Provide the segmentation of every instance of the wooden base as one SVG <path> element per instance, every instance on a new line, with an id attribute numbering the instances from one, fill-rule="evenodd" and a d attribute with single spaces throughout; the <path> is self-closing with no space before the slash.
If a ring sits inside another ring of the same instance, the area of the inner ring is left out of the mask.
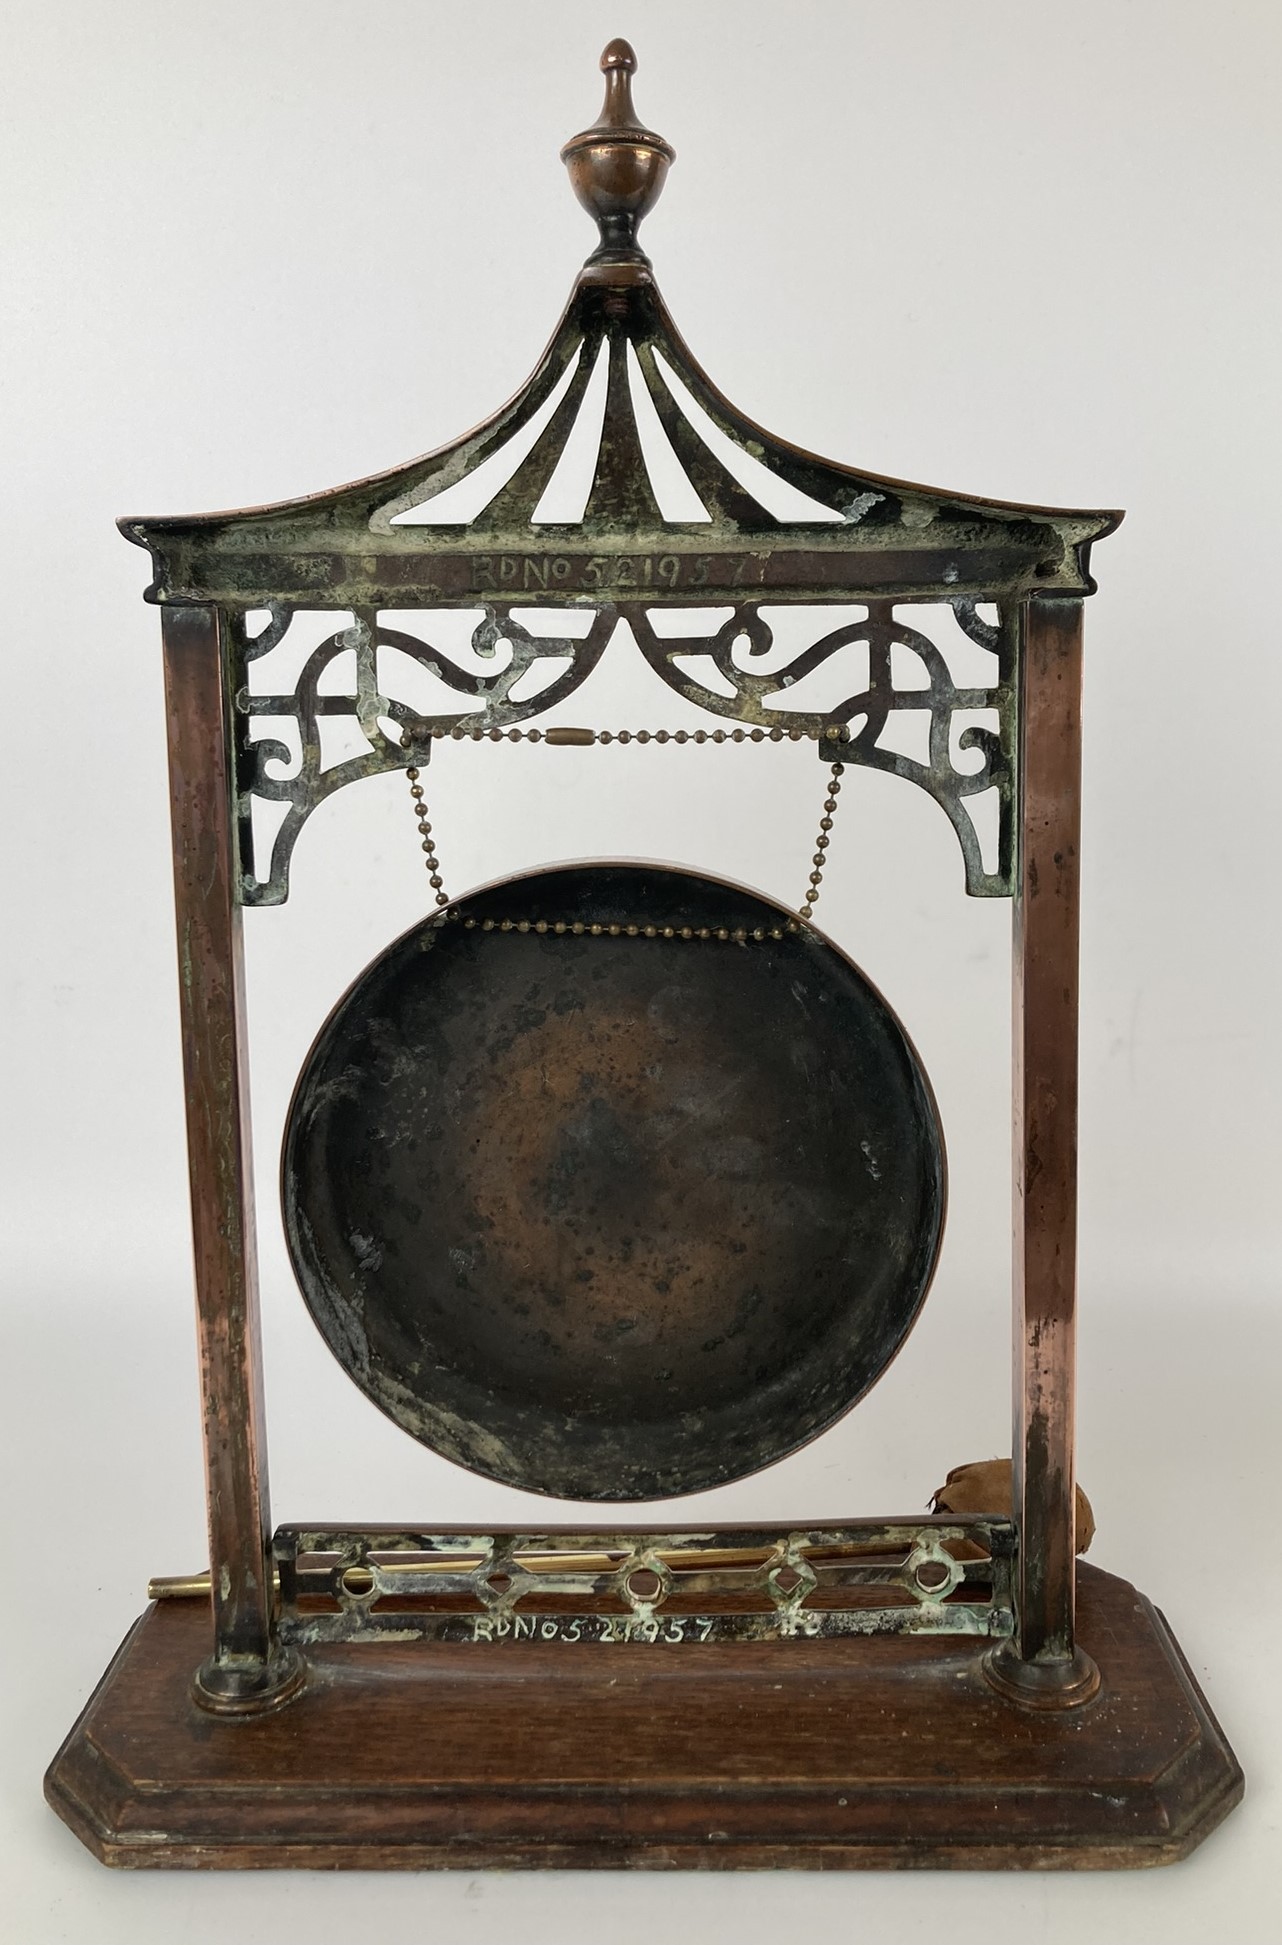
<path id="1" fill-rule="evenodd" d="M 347 1645 L 314 1653 L 305 1691 L 274 1714 L 247 1720 L 214 1719 L 190 1700 L 191 1675 L 207 1649 L 208 1607 L 177 1600 L 152 1606 L 130 1634 L 45 1779 L 48 1801 L 102 1862 L 133 1867 L 581 1868 L 1130 1867 L 1173 1861 L 1189 1853 L 1241 1798 L 1243 1776 L 1161 1616 L 1124 1581 L 1085 1566 L 1079 1570 L 1080 1639 L 1103 1671 L 1101 1694 L 1085 1707 L 1057 1713 L 1023 1708 L 997 1694 L 982 1674 L 982 1646 L 962 1639 L 884 1638 L 661 1646 L 549 1643 Z"/>

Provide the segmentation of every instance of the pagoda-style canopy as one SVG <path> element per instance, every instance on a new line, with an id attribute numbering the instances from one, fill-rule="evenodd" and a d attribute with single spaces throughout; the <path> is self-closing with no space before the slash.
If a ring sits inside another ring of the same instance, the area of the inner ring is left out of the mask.
<path id="1" fill-rule="evenodd" d="M 601 224 L 603 243 L 581 274 L 549 347 L 525 387 L 485 424 L 438 451 L 370 479 L 295 501 L 219 515 L 122 521 L 125 535 L 151 550 L 156 570 L 150 597 L 159 602 L 421 607 L 485 596 L 555 594 L 566 603 L 676 603 L 755 594 L 774 601 L 988 597 L 1034 590 L 1090 592 L 1089 544 L 1117 524 L 1117 513 L 1022 506 L 907 484 L 817 458 L 762 430 L 727 401 L 691 356 L 661 299 L 636 238 L 637 222 L 658 195 L 673 151 L 635 121 L 630 92 L 632 50 L 617 41 L 606 51 L 607 98 L 602 120 L 563 150 L 579 195 Z M 545 517 L 540 509 L 571 444 L 596 438 L 595 472 L 577 518 Z M 462 521 L 444 496 L 487 468 L 479 511 Z M 589 425 L 589 383 L 602 360 L 609 370 L 603 418 Z M 676 473 L 687 484 L 674 495 L 663 482 Z"/>
<path id="2" fill-rule="evenodd" d="M 948 814 L 960 840 L 971 894 L 1010 895 L 1014 865 L 1012 810 L 1020 620 L 1030 596 L 1076 599 L 1091 591 L 1089 548 L 1121 515 L 1014 505 L 915 486 L 820 459 L 768 434 L 728 403 L 690 354 L 664 306 L 636 233 L 674 158 L 669 144 L 637 122 L 631 99 L 632 49 L 616 40 L 603 55 L 607 95 L 601 119 L 562 150 L 576 193 L 600 225 L 601 243 L 582 270 L 549 348 L 522 391 L 483 425 L 445 448 L 390 472 L 305 499 L 218 515 L 121 521 L 122 531 L 154 557 L 153 601 L 216 613 L 234 708 L 243 904 L 279 903 L 286 896 L 289 858 L 303 822 L 320 801 L 351 780 L 430 759 L 433 738 L 501 733 L 567 699 L 594 669 L 623 615 L 644 658 L 670 688 L 712 715 L 752 725 L 752 735 L 813 737 L 822 756 L 896 773 L 926 789 Z M 343 613 L 288 694 L 266 695 L 244 670 L 278 644 L 297 611 Z M 895 603 L 948 603 L 969 643 L 989 652 L 988 683 L 962 687 L 939 647 Z M 467 659 L 399 624 L 427 609 L 478 614 Z M 776 640 L 779 608 L 842 604 L 861 612 L 814 624 L 799 649 Z M 437 683 L 434 713 L 397 695 L 385 650 L 407 655 Z M 336 764 L 322 761 L 320 718 L 354 716 L 369 748 Z M 253 801 L 288 805 L 267 859 L 250 866 Z M 902 711 L 929 715 L 928 749 L 906 749 Z M 972 812 L 990 791 L 998 807 L 987 856 Z M 837 651 L 866 645 L 868 674 L 853 685 Z M 301 763 L 263 721 L 297 725 Z M 916 677 L 906 684 L 891 669 L 893 649 L 916 657 Z M 826 666 L 835 692 L 819 701 L 808 678 Z M 355 649 L 354 683 L 334 666 Z M 590 611 L 586 633 L 564 611 Z"/>

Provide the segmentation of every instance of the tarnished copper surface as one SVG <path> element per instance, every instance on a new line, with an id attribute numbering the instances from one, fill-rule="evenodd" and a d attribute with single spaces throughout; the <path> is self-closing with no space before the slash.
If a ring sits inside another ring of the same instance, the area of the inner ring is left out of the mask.
<path id="1" fill-rule="evenodd" d="M 930 1089 L 901 1026 L 859 971 L 814 929 L 748 944 L 483 932 L 429 919 L 382 954 L 338 1006 L 308 1058 L 291 1112 L 284 1159 L 284 1211 L 295 1269 L 318 1326 L 362 1390 L 415 1436 L 474 1470 L 529 1489 L 583 1499 L 630 1499 L 693 1491 L 752 1471 L 804 1443 L 846 1411 L 885 1368 L 912 1324 L 930 1279 L 942 1230 L 945 1159 Z M 751 893 L 666 867 L 606 864 L 555 868 L 463 900 L 466 916 L 759 928 L 779 925 L 781 909 Z"/>
<path id="2" fill-rule="evenodd" d="M 209 611 L 174 609 L 164 615 L 164 655 L 182 1035 L 215 1636 L 212 1655 L 197 1674 L 197 1698 L 210 1709 L 239 1714 L 273 1700 L 298 1677 L 296 1657 L 274 1644 L 269 1521 L 244 1020 L 242 916 L 235 898 L 235 838 L 232 815 L 230 714 L 217 615 Z"/>
<path id="3" fill-rule="evenodd" d="M 1074 1660 L 1074 1479 L 1076 1343 L 1077 1146 L 1082 614 L 1081 600 L 1040 598 L 1029 603 L 1022 664 L 1022 754 L 1020 784 L 1020 873 L 1014 911 L 1014 1305 L 1014 1510 L 1019 1533 L 1019 1652 L 1027 1662 L 1055 1664 L 1073 1692 L 1084 1687 Z"/>

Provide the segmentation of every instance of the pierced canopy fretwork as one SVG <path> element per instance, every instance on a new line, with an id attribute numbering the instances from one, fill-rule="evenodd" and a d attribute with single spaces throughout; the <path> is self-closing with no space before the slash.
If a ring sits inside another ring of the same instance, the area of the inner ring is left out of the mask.
<path id="1" fill-rule="evenodd" d="M 691 355 L 667 312 L 634 237 L 637 215 L 656 195 L 672 151 L 629 119 L 623 90 L 615 114 L 566 147 L 577 190 L 602 223 L 603 245 L 581 273 L 564 316 L 531 379 L 505 407 L 463 439 L 396 470 L 305 499 L 222 515 L 121 522 L 125 535 L 152 552 L 154 602 L 219 609 L 234 714 L 243 902 L 278 903 L 286 896 L 290 852 L 310 811 L 347 781 L 429 759 L 434 737 L 509 729 L 571 696 L 627 627 L 649 666 L 686 700 L 716 717 L 813 737 L 823 757 L 890 771 L 928 790 L 957 830 L 971 894 L 1008 896 L 1013 886 L 1012 783 L 1016 768 L 1017 674 L 1024 606 L 1031 594 L 1074 597 L 1090 592 L 1089 548 L 1120 516 L 1015 505 L 928 489 L 825 461 L 770 435 L 729 404 Z M 288 687 L 271 694 L 248 675 L 304 610 L 334 615 L 333 627 Z M 925 604 L 947 604 L 959 624 L 970 673 L 926 629 Z M 254 859 L 249 833 L 254 802 L 286 805 L 268 860 Z M 600 170 L 603 141 L 638 170 L 630 216 Z M 365 747 L 334 762 L 323 749 L 322 721 L 335 715 L 354 720 Z M 434 681 L 434 704 L 410 700 L 392 650 Z M 924 722 L 925 738 L 910 750 L 901 732 L 910 713 Z M 987 852 L 972 812 L 991 796 Z"/>
<path id="2" fill-rule="evenodd" d="M 162 603 L 355 608 L 425 607 L 554 595 L 559 604 L 685 605 L 745 599 L 804 603 L 1018 597 L 1034 592 L 1089 593 L 1088 547 L 1115 524 L 1116 515 L 1025 507 L 938 492 L 823 461 L 767 434 L 728 403 L 689 354 L 648 276 L 616 287 L 581 278 L 559 327 L 531 379 L 504 409 L 463 439 L 393 472 L 295 502 L 223 515 L 121 522 L 126 535 L 151 550 L 156 570 L 149 597 Z M 596 443 L 590 483 L 574 518 L 543 505 L 573 443 Z M 484 502 L 464 521 L 444 496 L 477 475 Z M 594 423 L 588 392 L 598 367 L 604 370 L 604 408 Z"/>

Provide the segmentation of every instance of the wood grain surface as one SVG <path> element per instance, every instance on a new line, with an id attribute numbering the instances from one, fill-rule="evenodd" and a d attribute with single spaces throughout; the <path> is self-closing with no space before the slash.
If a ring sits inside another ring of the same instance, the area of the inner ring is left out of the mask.
<path id="1" fill-rule="evenodd" d="M 1105 1675 L 1098 1700 L 1074 1712 L 1028 1712 L 990 1689 L 974 1642 L 899 1638 L 673 1646 L 543 1643 L 351 1645 L 315 1653 L 304 1693 L 269 1716 L 240 1721 L 213 1718 L 190 1701 L 190 1676 L 208 1635 L 204 1603 L 172 1601 L 153 1606 L 135 1627 L 52 1767 L 45 1786 L 51 1804 L 101 1861 L 136 1867 L 578 1868 L 1129 1867 L 1172 1861 L 1194 1848 L 1241 1796 L 1242 1775 L 1160 1615 L 1124 1581 L 1082 1565 L 1078 1575 L 1081 1637 Z"/>

